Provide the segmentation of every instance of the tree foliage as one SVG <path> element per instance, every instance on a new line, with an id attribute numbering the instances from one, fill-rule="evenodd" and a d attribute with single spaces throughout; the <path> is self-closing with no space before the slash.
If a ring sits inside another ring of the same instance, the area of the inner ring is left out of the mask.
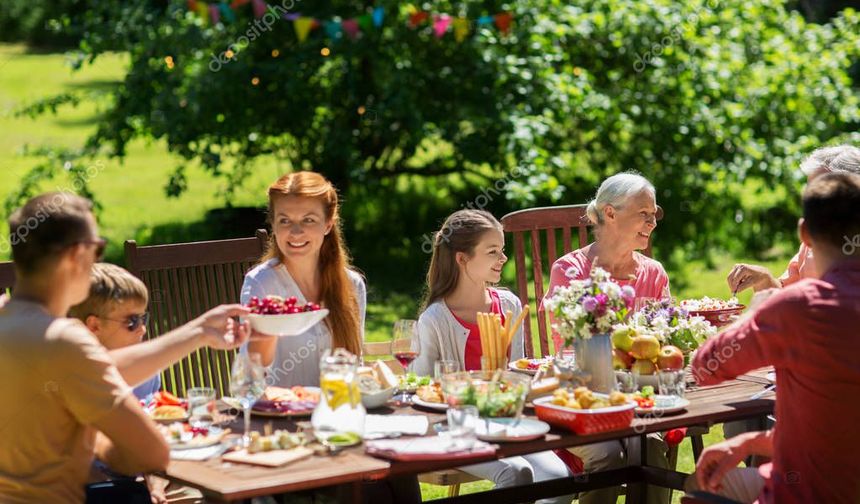
<path id="1" fill-rule="evenodd" d="M 438 41 L 427 24 L 416 29 L 407 27 L 408 6 L 393 0 L 378 0 L 387 13 L 383 28 L 366 31 L 358 41 L 330 39 L 318 30 L 300 44 L 291 22 L 282 19 L 251 37 L 255 22 L 249 5 L 233 23 L 205 24 L 179 0 L 167 2 L 98 2 L 81 21 L 87 28 L 78 58 L 81 65 L 110 50 L 128 51 L 132 62 L 85 152 L 124 156 L 128 143 L 138 137 L 162 139 L 189 163 L 199 163 L 236 190 L 259 156 L 275 156 L 287 169 L 314 169 L 327 175 L 346 193 L 401 213 L 377 215 L 391 224 L 381 231 L 366 222 L 355 222 L 352 228 L 398 237 L 415 250 L 441 215 L 475 200 L 488 187 L 500 187 L 504 197 L 489 204 L 496 211 L 540 204 L 585 202 L 603 177 L 624 170 L 638 170 L 654 182 L 666 214 L 656 247 L 697 253 L 718 245 L 762 249 L 791 235 L 798 210 L 799 160 L 822 144 L 858 140 L 858 94 L 848 73 L 860 50 L 860 15 L 848 9 L 827 24 L 810 24 L 779 0 L 689 0 L 607 0 L 427 1 L 418 8 L 474 18 L 503 11 L 514 12 L 514 26 L 507 37 L 493 27 L 473 27 L 473 35 L 458 44 L 450 33 Z M 293 12 L 324 19 L 362 15 L 370 5 L 355 0 L 289 1 Z M 186 188 L 182 164 L 165 184 L 169 194 L 179 194 Z M 355 207 L 360 218 L 372 218 L 379 210 Z M 401 218 L 415 211 L 424 219 Z"/>

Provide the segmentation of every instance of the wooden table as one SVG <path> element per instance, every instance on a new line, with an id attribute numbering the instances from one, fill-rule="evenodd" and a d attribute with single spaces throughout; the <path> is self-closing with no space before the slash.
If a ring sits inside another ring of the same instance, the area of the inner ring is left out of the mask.
<path id="1" fill-rule="evenodd" d="M 561 448 L 565 448 L 598 442 L 639 436 L 643 438 L 640 464 L 620 469 L 502 489 L 442 500 L 433 502 L 490 502 L 497 504 L 530 501 L 544 497 L 615 485 L 620 481 L 631 483 L 648 483 L 681 490 L 685 474 L 647 466 L 644 439 L 645 434 L 691 425 L 710 425 L 735 420 L 766 417 L 774 411 L 773 393 L 754 401 L 749 397 L 763 389 L 764 372 L 757 372 L 716 386 L 693 388 L 686 393 L 692 404 L 682 413 L 660 417 L 636 417 L 629 428 L 585 436 L 554 428 L 541 440 L 518 443 L 502 443 L 494 456 L 474 459 L 468 462 L 473 463 Z M 317 456 L 276 469 L 221 462 L 218 458 L 203 462 L 172 461 L 165 474 L 169 479 L 200 489 L 209 500 L 227 502 L 260 496 L 347 484 L 352 490 L 351 500 L 359 500 L 362 482 L 453 468 L 463 464 L 449 461 L 391 462 L 365 455 L 361 446 L 334 456 Z M 444 416 L 436 412 L 426 412 L 407 407 L 372 413 L 422 414 L 428 416 L 431 425 L 444 420 Z M 294 428 L 294 422 L 276 419 L 275 428 Z M 232 426 L 236 432 L 241 430 L 241 421 Z M 254 428 L 261 430 L 262 421 L 257 419 Z"/>

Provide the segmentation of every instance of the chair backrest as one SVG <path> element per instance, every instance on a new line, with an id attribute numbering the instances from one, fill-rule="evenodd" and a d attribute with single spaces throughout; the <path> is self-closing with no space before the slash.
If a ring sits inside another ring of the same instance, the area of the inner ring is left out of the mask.
<path id="1" fill-rule="evenodd" d="M 7 293 L 14 287 L 15 281 L 15 271 L 13 262 L 0 262 L 0 294 Z"/>
<path id="2" fill-rule="evenodd" d="M 150 293 L 150 318 L 146 338 L 155 338 L 189 321 L 213 307 L 223 303 L 238 303 L 245 273 L 260 259 L 266 248 L 268 233 L 264 230 L 258 230 L 255 237 L 248 238 L 138 247 L 134 240 L 125 241 L 126 264 L 129 270 L 143 281 Z M 218 396 L 229 395 L 230 368 L 235 352 L 204 348 L 192 353 L 163 373 L 163 383 L 166 390 L 181 396 L 191 387 L 214 387 Z"/>
<path id="3" fill-rule="evenodd" d="M 586 204 L 535 208 L 512 212 L 502 217 L 501 222 L 506 233 L 510 233 L 513 238 L 517 294 L 524 306 L 531 305 L 528 319 L 524 324 L 525 350 L 527 357 L 535 357 L 535 352 L 531 320 L 533 316 L 537 316 L 538 348 L 540 356 L 552 355 L 549 344 L 548 316 L 541 306 L 550 269 L 557 258 L 572 251 L 585 246 L 589 243 L 588 223 L 586 215 Z M 650 245 L 642 254 L 651 255 Z M 662 209 L 658 208 L 658 220 L 662 215 Z"/>
<path id="4" fill-rule="evenodd" d="M 362 360 L 366 359 L 364 364 L 369 365 L 374 361 L 380 360 L 387 364 L 396 375 L 404 374 L 405 370 L 397 360 L 392 358 L 391 351 L 391 343 L 384 341 L 382 342 L 364 342 L 362 346 Z"/>

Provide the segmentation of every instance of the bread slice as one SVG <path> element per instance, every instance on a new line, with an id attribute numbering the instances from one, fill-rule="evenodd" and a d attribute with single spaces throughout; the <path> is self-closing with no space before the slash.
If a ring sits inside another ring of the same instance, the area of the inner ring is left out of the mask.
<path id="1" fill-rule="evenodd" d="M 372 366 L 372 367 L 375 372 L 377 379 L 385 389 L 398 386 L 399 384 L 399 380 L 396 375 L 386 363 L 382 361 L 375 361 Z"/>

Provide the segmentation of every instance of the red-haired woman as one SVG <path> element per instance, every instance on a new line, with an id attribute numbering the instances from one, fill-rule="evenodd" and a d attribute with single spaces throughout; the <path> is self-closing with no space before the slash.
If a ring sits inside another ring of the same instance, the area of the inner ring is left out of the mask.
<path id="1" fill-rule="evenodd" d="M 263 364 L 270 367 L 269 384 L 281 386 L 319 385 L 319 361 L 324 349 L 341 347 L 360 356 L 366 303 L 366 290 L 363 277 L 352 268 L 340 227 L 338 194 L 333 185 L 319 173 L 303 171 L 283 175 L 268 188 L 268 221 L 272 230 L 267 251 L 259 264 L 246 274 L 240 300 L 246 304 L 252 296 L 277 295 L 286 298 L 295 296 L 300 304 L 312 302 L 331 310 L 325 321 L 298 336 L 287 338 L 254 338 L 248 345 L 248 351 L 259 353 Z"/>

